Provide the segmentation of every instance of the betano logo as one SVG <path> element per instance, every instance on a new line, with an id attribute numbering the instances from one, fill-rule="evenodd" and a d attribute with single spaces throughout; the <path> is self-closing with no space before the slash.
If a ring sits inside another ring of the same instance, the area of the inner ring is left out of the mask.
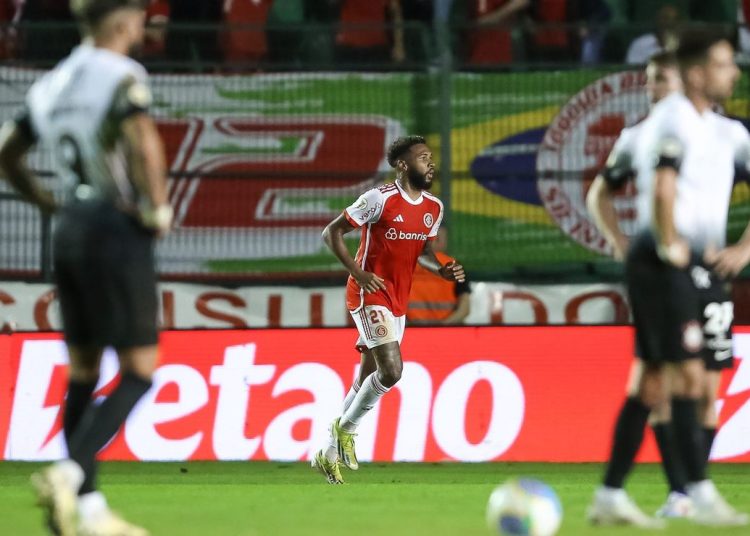
<path id="1" fill-rule="evenodd" d="M 164 345 L 165 361 L 155 372 L 153 388 L 141 399 L 118 435 L 102 455 L 107 459 L 173 460 L 202 459 L 235 460 L 262 459 L 285 460 L 308 459 L 327 439 L 330 416 L 338 412 L 347 386 L 339 373 L 327 364 L 316 362 L 286 362 L 281 356 L 259 363 L 258 354 L 269 354 L 262 342 L 202 348 L 205 354 L 194 362 L 174 359 L 172 347 Z M 422 363 L 404 362 L 404 377 L 397 387 L 402 402 L 395 422 L 396 435 L 389 438 L 393 460 L 423 461 L 430 435 L 445 458 L 467 461 L 483 461 L 497 458 L 511 447 L 522 428 L 525 396 L 520 380 L 511 369 L 497 362 L 482 360 L 465 362 L 457 359 L 455 367 L 439 383 Z M 63 434 L 59 423 L 66 380 L 59 372 L 68 362 L 62 340 L 26 340 L 22 346 L 6 444 L 2 458 L 18 460 L 47 460 L 65 457 Z M 478 383 L 489 389 L 486 419 L 479 442 L 470 427 L 467 432 L 467 414 L 474 390 Z M 358 455 L 363 461 L 374 458 L 380 409 L 375 408 L 365 417 L 359 430 Z M 111 350 L 104 354 L 100 386 L 108 386 L 117 375 L 117 358 Z M 306 392 L 308 398 L 285 407 L 276 400 L 291 392 Z M 217 342 L 221 336 L 210 335 Z"/>

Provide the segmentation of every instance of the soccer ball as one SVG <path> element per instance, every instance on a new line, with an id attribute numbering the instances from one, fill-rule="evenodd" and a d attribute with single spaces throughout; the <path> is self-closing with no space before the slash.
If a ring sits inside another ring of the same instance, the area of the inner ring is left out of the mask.
<path id="1" fill-rule="evenodd" d="M 538 480 L 522 478 L 512 479 L 493 490 L 488 502 L 486 515 L 488 525 L 491 530 L 503 535 L 546 536 L 552 536 L 558 531 L 562 518 L 562 506 L 556 494 L 549 486 Z"/>

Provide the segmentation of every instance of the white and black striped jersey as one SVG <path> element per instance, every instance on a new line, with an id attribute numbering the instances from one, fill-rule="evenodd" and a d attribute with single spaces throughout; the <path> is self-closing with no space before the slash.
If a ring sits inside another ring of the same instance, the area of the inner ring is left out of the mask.
<path id="1" fill-rule="evenodd" d="M 130 205 L 138 201 L 138 193 L 131 180 L 122 140 L 121 122 L 131 114 L 146 111 L 151 102 L 146 71 L 139 63 L 125 56 L 83 43 L 52 70 L 39 79 L 30 89 L 26 98 L 26 108 L 17 123 L 31 136 L 53 151 L 56 171 L 70 191 L 81 197 L 94 197 Z"/>

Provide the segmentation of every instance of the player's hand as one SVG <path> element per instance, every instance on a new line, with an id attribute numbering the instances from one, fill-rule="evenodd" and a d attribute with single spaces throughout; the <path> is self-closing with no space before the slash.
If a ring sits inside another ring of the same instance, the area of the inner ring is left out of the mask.
<path id="1" fill-rule="evenodd" d="M 386 290 L 386 286 L 384 280 L 372 272 L 361 271 L 352 275 L 357 283 L 368 293 L 373 293 L 379 290 Z"/>
<path id="2" fill-rule="evenodd" d="M 691 253 L 689 244 L 684 239 L 678 239 L 668 245 L 662 244 L 657 245 L 657 253 L 661 260 L 676 267 L 681 269 L 687 267 L 690 261 Z"/>
<path id="3" fill-rule="evenodd" d="M 59 207 L 52 194 L 52 193 L 46 190 L 38 190 L 34 195 L 34 202 L 45 215 L 50 215 L 54 213 Z"/>
<path id="4" fill-rule="evenodd" d="M 450 281 L 463 282 L 465 281 L 465 272 L 463 266 L 454 261 L 450 261 L 441 267 L 439 271 L 440 275 L 445 279 Z"/>
<path id="5" fill-rule="evenodd" d="M 746 244 L 736 244 L 725 248 L 716 253 L 710 258 L 706 259 L 712 266 L 719 276 L 723 278 L 730 278 L 736 276 L 750 261 L 750 247 Z"/>
<path id="6" fill-rule="evenodd" d="M 629 246 L 629 240 L 626 236 L 622 235 L 616 238 L 615 244 L 612 244 L 613 251 L 613 255 L 614 259 L 621 262 L 625 260 Z"/>
<path id="7" fill-rule="evenodd" d="M 170 204 L 164 204 L 154 208 L 141 208 L 139 212 L 140 221 L 143 226 L 151 230 L 160 238 L 166 236 L 171 228 L 173 217 L 173 210 Z"/>

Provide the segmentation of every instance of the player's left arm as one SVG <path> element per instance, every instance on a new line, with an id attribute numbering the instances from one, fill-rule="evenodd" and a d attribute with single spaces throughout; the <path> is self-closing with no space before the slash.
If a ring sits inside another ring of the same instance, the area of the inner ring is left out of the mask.
<path id="1" fill-rule="evenodd" d="M 26 116 L 20 119 L 8 121 L 0 129 L 0 172 L 25 199 L 35 204 L 45 213 L 51 213 L 56 210 L 57 205 L 52 194 L 42 187 L 37 177 L 28 168 L 26 164 L 26 157 L 36 141 L 29 123 L 29 118 Z"/>
<path id="2" fill-rule="evenodd" d="M 715 271 L 722 277 L 727 278 L 735 276 L 750 262 L 750 221 L 738 242 L 730 246 L 726 247 L 717 253 L 714 254 L 708 253 L 706 261 L 713 265 Z M 744 127 L 740 127 L 737 132 L 736 148 L 735 153 L 735 167 L 744 170 L 750 171 L 750 137 Z"/>
<path id="3" fill-rule="evenodd" d="M 463 282 L 465 279 L 465 274 L 463 266 L 454 261 L 450 261 L 444 265 L 441 264 L 434 252 L 430 239 L 425 244 L 422 252 L 418 258 L 418 262 L 423 268 L 444 279 L 451 281 Z"/>

